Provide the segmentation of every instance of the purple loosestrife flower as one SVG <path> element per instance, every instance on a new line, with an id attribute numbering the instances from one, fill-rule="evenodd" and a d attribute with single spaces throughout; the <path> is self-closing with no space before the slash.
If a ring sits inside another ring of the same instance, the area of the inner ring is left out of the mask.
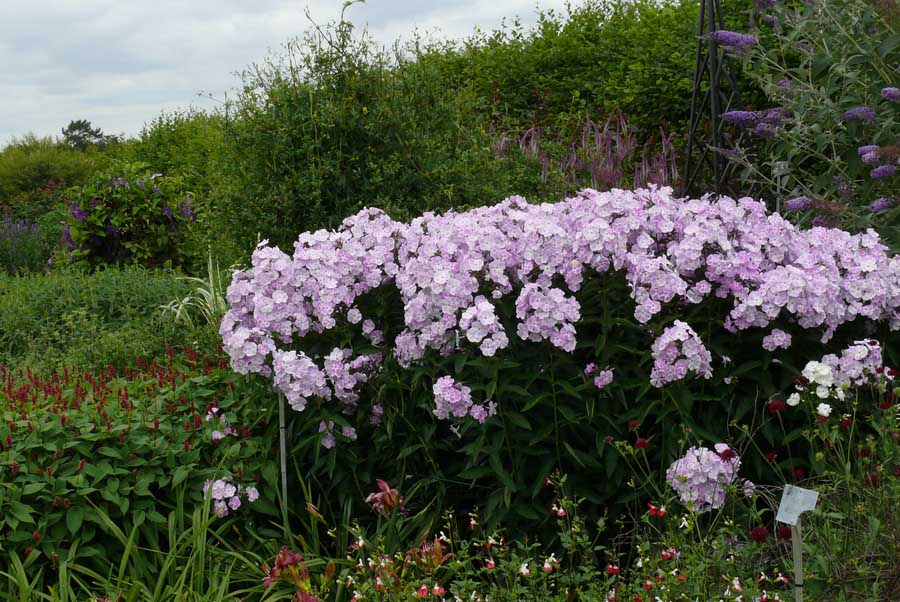
<path id="1" fill-rule="evenodd" d="M 843 115 L 843 121 L 848 122 L 874 123 L 877 119 L 877 116 L 874 110 L 869 107 L 864 106 L 849 108 Z"/>
<path id="2" fill-rule="evenodd" d="M 894 87 L 886 87 L 881 90 L 881 96 L 885 99 L 891 102 L 900 102 L 900 88 Z"/>
<path id="3" fill-rule="evenodd" d="M 730 111 L 722 114 L 722 119 L 727 122 L 735 124 L 742 127 L 753 127 L 760 121 L 760 113 L 753 111 L 746 111 L 740 110 L 738 111 Z"/>
<path id="4" fill-rule="evenodd" d="M 758 42 L 757 38 L 751 35 L 725 30 L 717 30 L 709 34 L 709 39 L 719 45 L 725 48 L 739 50 L 743 50 L 750 47 L 755 46 Z"/>
<path id="5" fill-rule="evenodd" d="M 801 196 L 789 199 L 784 204 L 785 210 L 793 212 L 805 211 L 811 207 L 811 202 L 809 198 L 805 196 Z"/>
<path id="6" fill-rule="evenodd" d="M 894 206 L 896 201 L 894 197 L 881 197 L 873 201 L 869 206 L 869 211 L 873 213 L 877 213 L 889 209 Z"/>
<path id="7" fill-rule="evenodd" d="M 886 165 L 882 165 L 870 171 L 870 176 L 876 179 L 889 178 L 895 175 L 897 168 L 895 165 L 890 164 Z"/>

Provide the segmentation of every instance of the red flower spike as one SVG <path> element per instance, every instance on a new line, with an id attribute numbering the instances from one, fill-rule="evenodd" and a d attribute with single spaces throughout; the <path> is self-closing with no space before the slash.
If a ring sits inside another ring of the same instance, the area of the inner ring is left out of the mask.
<path id="1" fill-rule="evenodd" d="M 637 449 L 648 449 L 649 447 L 649 442 L 647 439 L 643 438 L 638 438 L 633 446 Z"/>
<path id="2" fill-rule="evenodd" d="M 778 527 L 776 531 L 776 535 L 778 539 L 791 540 L 792 536 L 791 528 L 787 526 Z"/>

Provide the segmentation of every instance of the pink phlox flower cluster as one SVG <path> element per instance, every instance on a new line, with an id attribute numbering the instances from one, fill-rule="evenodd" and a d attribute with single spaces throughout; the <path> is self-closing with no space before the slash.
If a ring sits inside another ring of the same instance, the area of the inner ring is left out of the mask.
<path id="1" fill-rule="evenodd" d="M 562 289 L 529 283 L 524 286 L 516 301 L 516 314 L 520 321 L 517 327 L 517 335 L 524 340 L 538 341 L 549 340 L 554 346 L 569 352 L 574 351 L 576 344 L 576 332 L 573 324 L 580 319 L 580 305 L 573 296 L 567 296 Z"/>
<path id="2" fill-rule="evenodd" d="M 334 434 L 335 430 L 335 422 L 330 420 L 326 421 L 324 420 L 320 422 L 318 431 L 322 434 L 320 442 L 322 446 L 328 449 L 334 448 L 337 442 Z M 353 442 L 357 439 L 357 433 L 354 427 L 347 425 L 343 425 L 340 429 L 342 437 Z"/>
<path id="3" fill-rule="evenodd" d="M 213 510 L 216 515 L 221 518 L 229 515 L 229 510 L 236 511 L 241 507 L 243 498 L 250 503 L 255 502 L 259 497 L 258 490 L 254 487 L 245 487 L 241 485 L 233 483 L 231 477 L 227 477 L 213 481 L 208 480 L 204 483 L 203 490 L 205 495 L 208 494 L 213 502 Z"/>
<path id="4" fill-rule="evenodd" d="M 846 349 L 842 351 L 840 356 L 829 354 L 822 358 L 821 363 L 831 367 L 835 385 L 859 386 L 872 382 L 878 382 L 878 371 L 883 368 L 882 348 L 876 340 L 858 340 Z"/>
<path id="5" fill-rule="evenodd" d="M 485 405 L 473 402 L 470 388 L 456 381 L 450 376 L 443 376 L 436 381 L 433 387 L 435 402 L 434 414 L 438 418 L 444 420 L 451 418 L 462 418 L 470 416 L 482 424 L 488 416 L 496 415 L 496 405 L 492 402 Z"/>
<path id="6" fill-rule="evenodd" d="M 459 327 L 465 334 L 466 339 L 473 343 L 479 344 L 483 355 L 490 357 L 494 355 L 498 349 L 505 348 L 509 342 L 505 331 L 495 311 L 494 305 L 484 296 L 480 295 L 475 298 L 474 304 L 463 311 L 459 323 Z"/>
<path id="7" fill-rule="evenodd" d="M 593 383 L 596 388 L 603 389 L 614 381 L 614 373 L 612 368 L 608 368 L 600 370 L 599 371 L 594 363 L 590 363 L 584 368 L 584 373 L 589 376 L 596 373 L 593 379 Z"/>
<path id="8" fill-rule="evenodd" d="M 368 381 L 370 375 L 381 363 L 382 358 L 380 354 L 361 355 L 353 358 L 351 349 L 334 348 L 330 354 L 324 358 L 324 373 L 333 390 L 334 397 L 344 405 L 347 412 L 355 408 L 359 397 L 355 390 L 359 385 Z"/>
<path id="9" fill-rule="evenodd" d="M 691 373 L 708 378 L 712 377 L 711 354 L 694 331 L 688 324 L 676 319 L 652 344 L 652 354 L 654 361 L 650 379 L 651 384 L 657 387 L 661 387 L 667 384 L 684 378 Z"/>
<path id="10" fill-rule="evenodd" d="M 790 334 L 776 328 L 763 338 L 762 344 L 763 348 L 771 352 L 780 348 L 785 349 L 789 348 L 792 342 L 792 338 Z"/>
<path id="11" fill-rule="evenodd" d="M 355 306 L 358 296 L 391 282 L 397 286 L 403 303 L 405 327 L 394 340 L 393 354 L 404 367 L 423 358 L 430 349 L 447 355 L 463 344 L 476 344 L 484 355 L 493 355 L 509 344 L 493 302 L 518 291 L 515 326 L 523 340 L 549 340 L 560 349 L 573 350 L 581 310 L 574 296 L 587 274 L 621 270 L 631 289 L 637 321 L 646 323 L 668 306 L 699 303 L 711 295 L 734 302 L 724 322 L 729 331 L 771 327 L 776 320 L 822 330 L 825 342 L 839 326 L 861 317 L 900 328 L 900 258 L 890 255 L 873 230 L 853 235 L 834 228 L 800 229 L 750 198 L 676 198 L 670 188 L 651 187 L 637 191 L 584 191 L 560 203 L 532 205 L 514 196 L 497 205 L 439 215 L 428 213 L 405 226 L 370 208 L 346 219 L 338 230 L 301 234 L 290 256 L 263 243 L 254 252 L 250 270 L 236 273 L 226 296 L 231 306 L 219 328 L 235 371 L 274 376 L 275 384 L 299 411 L 311 396 L 353 398 L 352 386 L 333 386 L 327 370 L 293 347 L 293 341 L 311 332 L 321 333 L 337 325 L 338 319 L 359 327 L 372 344 L 382 345 L 385 337 Z M 664 384 L 692 372 L 708 376 L 709 354 L 691 331 L 680 327 L 655 342 L 653 381 Z M 784 346 L 786 338 L 772 331 L 765 341 L 767 346 Z M 342 370 L 338 381 L 351 383 Z"/>
<path id="12" fill-rule="evenodd" d="M 681 502 L 694 511 L 701 512 L 721 508 L 725 501 L 727 486 L 736 483 L 741 462 L 739 457 L 726 443 L 715 444 L 715 451 L 702 447 L 690 447 L 682 458 L 675 461 L 666 471 L 666 479 L 679 496 Z M 742 485 L 743 492 L 747 495 L 752 495 L 755 486 L 746 480 Z"/>

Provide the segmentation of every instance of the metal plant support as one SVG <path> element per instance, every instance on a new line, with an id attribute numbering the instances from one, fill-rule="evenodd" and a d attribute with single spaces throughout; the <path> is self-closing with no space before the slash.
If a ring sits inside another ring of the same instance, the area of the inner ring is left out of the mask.
<path id="1" fill-rule="evenodd" d="M 283 527 L 287 540 L 291 537 L 287 506 L 288 502 L 287 475 L 286 456 L 286 429 L 285 406 L 285 396 L 280 391 L 278 394 L 279 412 L 279 452 L 281 491 L 281 508 Z"/>
<path id="2" fill-rule="evenodd" d="M 699 184 L 706 186 L 711 183 L 700 180 L 705 175 L 704 168 L 708 169 L 713 190 L 716 194 L 733 193 L 729 186 L 734 164 L 721 154 L 726 142 L 723 132 L 721 115 L 734 107 L 740 107 L 742 103 L 736 80 L 732 57 L 722 50 L 709 34 L 725 28 L 722 8 L 719 0 L 701 0 L 698 30 L 698 37 L 685 162 L 684 179 L 682 194 L 704 193 L 710 190 L 694 190 Z M 701 127 L 707 119 L 709 123 L 709 131 L 704 131 Z"/>

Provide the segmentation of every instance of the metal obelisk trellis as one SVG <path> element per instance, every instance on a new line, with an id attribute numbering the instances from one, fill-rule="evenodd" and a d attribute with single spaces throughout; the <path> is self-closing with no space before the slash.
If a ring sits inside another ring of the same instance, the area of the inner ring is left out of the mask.
<path id="1" fill-rule="evenodd" d="M 719 194 L 729 192 L 728 182 L 733 166 L 720 152 L 725 146 L 721 115 L 736 106 L 742 106 L 736 80 L 732 57 L 722 50 L 710 34 L 725 27 L 720 0 L 701 0 L 696 58 L 684 173 L 683 194 L 711 192 L 707 190 L 694 190 L 699 184 L 712 185 L 713 191 Z M 701 128 L 708 119 L 709 129 Z M 700 181 L 709 176 L 713 181 Z M 729 89 L 723 89 L 724 82 Z"/>

